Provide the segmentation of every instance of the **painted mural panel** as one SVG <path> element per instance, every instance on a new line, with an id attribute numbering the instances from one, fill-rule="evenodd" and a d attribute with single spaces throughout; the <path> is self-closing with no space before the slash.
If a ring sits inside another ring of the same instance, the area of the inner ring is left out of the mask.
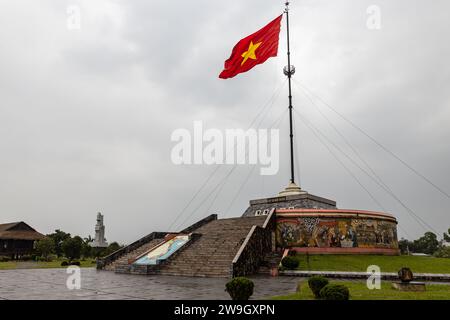
<path id="1" fill-rule="evenodd" d="M 155 265 L 160 263 L 171 256 L 174 253 L 189 241 L 190 238 L 189 235 L 181 235 L 173 238 L 165 242 L 154 249 L 151 250 L 134 262 L 134 264 L 143 265 Z"/>
<path id="2" fill-rule="evenodd" d="M 279 219 L 277 223 L 277 245 L 281 247 L 291 247 L 356 248 L 383 248 L 396 249 L 398 248 L 396 223 L 377 219 L 343 218 L 296 217 Z"/>

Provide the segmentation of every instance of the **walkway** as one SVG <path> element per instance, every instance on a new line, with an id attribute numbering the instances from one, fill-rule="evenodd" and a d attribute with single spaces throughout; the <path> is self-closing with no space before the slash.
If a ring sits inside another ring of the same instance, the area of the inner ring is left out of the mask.
<path id="1" fill-rule="evenodd" d="M 205 299 L 221 300 L 230 299 L 228 294 L 224 291 L 227 278 L 200 278 L 165 276 L 146 276 L 119 274 L 107 271 L 98 271 L 93 268 L 81 268 L 81 290 L 68 290 L 66 284 L 67 278 L 66 269 L 60 269 L 28 269 L 6 270 L 0 271 L 0 299 L 28 299 L 83 300 L 87 299 L 104 300 L 115 299 L 119 300 L 128 299 L 187 299 L 192 300 Z M 263 299 L 270 296 L 288 294 L 295 291 L 298 278 L 292 277 L 251 277 L 255 284 L 255 291 L 252 299 Z"/>

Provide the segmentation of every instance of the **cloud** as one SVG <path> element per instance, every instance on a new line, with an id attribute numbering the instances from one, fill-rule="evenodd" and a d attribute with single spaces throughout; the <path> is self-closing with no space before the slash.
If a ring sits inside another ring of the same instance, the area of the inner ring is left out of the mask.
<path id="1" fill-rule="evenodd" d="M 0 208 L 2 221 L 25 220 L 44 233 L 59 228 L 75 234 L 92 234 L 97 210 L 104 212 L 108 241 L 130 242 L 154 230 L 165 230 L 214 168 L 206 166 L 175 166 L 170 162 L 171 132 L 178 128 L 192 128 L 193 120 L 203 120 L 208 128 L 247 128 L 261 108 L 283 82 L 282 68 L 286 63 L 286 43 L 283 26 L 278 57 L 232 80 L 222 81 L 217 77 L 236 42 L 261 27 L 283 11 L 281 3 L 255 1 L 230 1 L 218 3 L 207 1 L 71 1 L 81 9 L 81 30 L 67 30 L 67 3 L 48 0 L 37 3 L 30 1 L 5 1 L 1 10 L 0 91 L 0 177 Z M 297 67 L 296 82 L 308 87 L 338 110 L 446 190 L 450 190 L 446 174 L 450 156 L 447 142 L 449 138 L 450 69 L 446 60 L 450 50 L 448 12 L 450 5 L 445 1 L 377 1 L 381 11 L 381 30 L 369 30 L 366 25 L 368 1 L 312 1 L 292 2 L 291 16 L 293 64 Z M 320 103 L 314 100 L 342 133 L 347 137 L 398 196 L 441 233 L 450 226 L 446 211 L 449 201 Z M 337 200 L 339 207 L 381 210 L 315 138 L 300 120 L 296 118 L 296 134 L 302 187 L 312 193 Z M 232 167 L 224 166 L 180 220 L 190 223 L 211 212 L 236 217 L 243 213 L 250 199 L 274 195 L 288 183 L 288 140 L 282 140 L 281 170 L 277 176 L 261 177 L 256 172 L 246 180 L 250 167 L 238 167 L 216 198 L 215 192 L 200 206 L 202 201 Z M 416 237 L 424 231 L 408 212 L 349 162 L 355 173 L 387 210 L 398 216 L 401 226 L 400 235 Z M 355 157 L 339 136 L 303 94 L 299 85 L 294 83 L 294 106 L 349 154 Z M 262 124 L 268 127 L 288 105 L 285 86 Z M 283 118 L 281 136 L 287 138 L 287 121 Z M 242 194 L 235 194 L 243 182 Z"/>

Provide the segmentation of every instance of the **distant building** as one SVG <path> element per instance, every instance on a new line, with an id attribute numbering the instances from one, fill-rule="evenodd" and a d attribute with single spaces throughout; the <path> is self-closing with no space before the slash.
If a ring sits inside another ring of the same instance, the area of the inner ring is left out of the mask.
<path id="1" fill-rule="evenodd" d="M 98 212 L 96 221 L 97 221 L 96 225 L 95 226 L 95 237 L 94 241 L 91 246 L 94 247 L 99 248 L 103 248 L 108 246 L 108 243 L 106 242 L 105 235 L 105 227 L 103 223 L 103 215 L 99 212 Z"/>
<path id="2" fill-rule="evenodd" d="M 0 224 L 0 255 L 5 256 L 10 256 L 14 259 L 18 259 L 23 256 L 33 253 L 34 245 L 35 241 L 39 240 L 45 237 L 44 235 L 38 232 L 34 229 L 24 222 L 16 222 L 12 223 Z"/>

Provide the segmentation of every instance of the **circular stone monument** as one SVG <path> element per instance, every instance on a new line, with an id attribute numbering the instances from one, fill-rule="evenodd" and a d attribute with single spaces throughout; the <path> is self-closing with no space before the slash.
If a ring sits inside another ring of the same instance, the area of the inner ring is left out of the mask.
<path id="1" fill-rule="evenodd" d="M 290 249 L 299 252 L 315 254 L 372 254 L 395 255 L 399 254 L 397 234 L 397 221 L 395 217 L 388 213 L 360 210 L 340 209 L 336 207 L 336 201 L 313 195 L 302 189 L 292 182 L 275 197 L 251 200 L 250 205 L 242 216 L 246 217 L 268 215 L 274 210 L 276 218 L 276 246 L 280 249 Z"/>

